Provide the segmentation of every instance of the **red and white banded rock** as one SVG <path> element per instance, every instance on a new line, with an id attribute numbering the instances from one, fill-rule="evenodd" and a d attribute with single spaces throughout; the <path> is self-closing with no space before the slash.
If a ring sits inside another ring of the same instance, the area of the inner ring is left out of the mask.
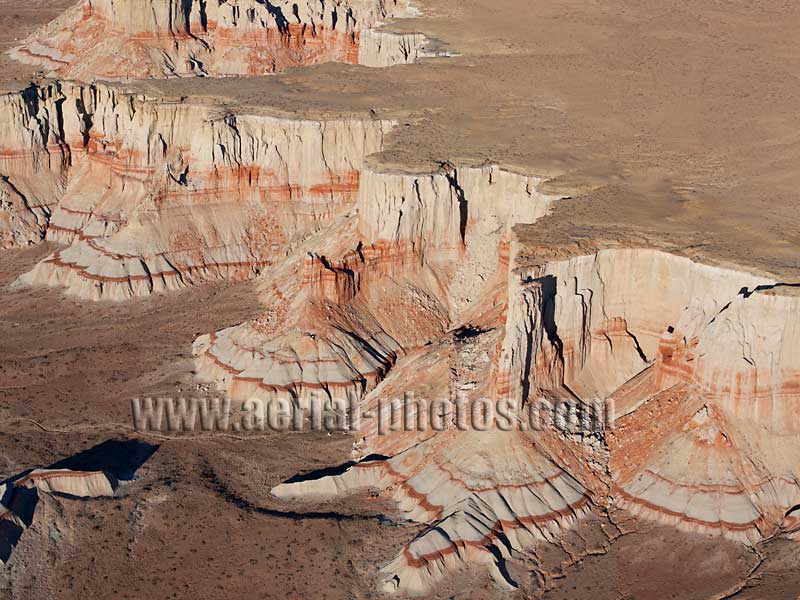
<path id="1" fill-rule="evenodd" d="M 223 2 L 164 0 L 81 0 L 75 7 L 31 36 L 10 53 L 15 59 L 42 68 L 51 76 L 82 81 L 197 76 L 263 75 L 292 67 L 327 62 L 363 63 L 370 66 L 386 66 L 414 61 L 426 43 L 421 35 L 383 33 L 361 37 L 388 18 L 414 15 L 405 0 L 338 0 L 327 3 L 321 0 L 276 0 L 266 3 L 255 0 L 230 0 Z"/>
<path id="2" fill-rule="evenodd" d="M 498 321 L 504 314 L 510 231 L 517 222 L 533 222 L 548 211 L 553 199 L 536 192 L 538 180 L 489 167 L 481 169 L 462 169 L 422 176 L 367 171 L 359 194 L 357 234 L 363 241 L 358 251 L 337 262 L 325 260 L 326 275 L 320 269 L 303 278 L 303 283 L 351 315 L 351 325 L 368 316 L 377 320 L 399 345 L 397 364 L 363 400 L 368 410 L 378 409 L 377 399 L 400 392 L 405 375 L 424 367 L 425 392 L 449 396 L 460 391 L 473 395 L 493 392 L 493 378 L 485 375 L 497 367 L 496 354 L 500 347 Z M 317 499 L 376 487 L 396 501 L 405 517 L 432 525 L 431 529 L 412 543 L 386 568 L 387 588 L 423 592 L 455 562 L 469 560 L 488 562 L 499 580 L 507 582 L 494 552 L 503 554 L 542 539 L 550 539 L 584 513 L 590 503 L 584 487 L 522 433 L 496 431 L 399 432 L 384 436 L 369 428 L 357 445 L 359 454 L 390 455 L 388 460 L 360 463 L 342 475 L 278 486 L 273 493 L 284 499 Z M 461 335 L 446 331 L 468 317 L 478 333 Z M 359 327 L 347 330 L 363 339 Z M 420 319 L 414 320 L 414 311 L 422 308 Z M 223 347 L 212 339 L 210 348 Z"/>
<path id="3" fill-rule="evenodd" d="M 536 316 L 536 329 L 543 333 L 535 345 L 536 354 L 531 360 L 542 388 L 553 388 L 563 384 L 583 400 L 604 399 L 651 364 L 657 355 L 662 336 L 670 327 L 680 335 L 686 333 L 676 329 L 682 319 L 690 318 L 692 329 L 698 323 L 709 322 L 744 288 L 772 284 L 774 280 L 738 271 L 705 265 L 662 251 L 642 249 L 614 249 L 522 269 L 518 272 L 522 291 L 512 296 L 510 311 L 517 311 L 522 317 L 533 309 Z"/>
<path id="4" fill-rule="evenodd" d="M 799 451 L 795 410 L 800 362 L 792 348 L 796 344 L 799 308 L 796 288 L 750 273 L 704 265 L 663 252 L 619 248 L 524 270 L 517 294 L 512 291 L 502 369 L 511 396 L 566 391 L 585 402 L 608 399 L 617 404 L 619 418 L 608 436 L 615 501 L 641 516 L 692 531 L 712 532 L 752 544 L 778 528 L 785 512 L 800 500 L 796 462 L 791 459 Z"/>
<path id="5" fill-rule="evenodd" d="M 58 117 L 60 110 L 58 105 L 62 97 L 60 84 L 54 84 L 45 88 L 30 87 L 18 93 L 0 95 L 0 249 L 24 246 L 40 242 L 44 237 L 51 213 L 61 196 L 69 168 L 70 148 L 61 135 Z"/>
<path id="6" fill-rule="evenodd" d="M 712 407 L 703 405 L 677 432 L 669 432 L 650 449 L 648 458 L 629 478 L 618 472 L 628 470 L 623 466 L 616 472 L 620 480 L 614 493 L 619 496 L 619 505 L 631 512 L 648 518 L 673 524 L 684 530 L 715 534 L 751 543 L 760 540 L 765 523 L 761 510 L 752 496 L 753 492 L 764 484 L 748 463 L 746 455 L 735 445 L 724 417 Z M 631 461 L 632 448 L 624 445 L 617 452 L 619 463 Z"/>
<path id="7" fill-rule="evenodd" d="M 290 246 L 330 223 L 336 215 L 354 208 L 364 157 L 381 149 L 384 136 L 392 127 L 391 122 L 351 120 L 310 121 L 251 115 L 233 116 L 208 107 L 143 98 L 110 87 L 74 85 L 50 91 L 61 98 L 63 133 L 50 134 L 61 141 L 55 146 L 70 158 L 60 170 L 48 166 L 48 177 L 61 183 L 54 193 L 59 205 L 52 208 L 47 238 L 70 246 L 54 253 L 19 281 L 23 283 L 64 287 L 69 294 L 92 299 L 123 299 L 221 278 L 248 279 L 266 268 Z M 29 141 L 13 165 L 32 182 L 41 171 L 36 146 Z M 45 127 L 54 115 L 41 105 L 35 119 Z M 28 105 L 17 101 L 11 109 L 24 110 Z M 32 198 L 48 192 L 30 193 Z"/>
<path id="8" fill-rule="evenodd" d="M 200 377 L 217 382 L 238 397 L 275 391 L 297 398 L 300 389 L 341 390 L 344 395 L 359 398 L 381 381 L 399 357 L 441 337 L 459 315 L 495 309 L 503 300 L 497 296 L 497 284 L 504 282 L 507 256 L 503 252 L 511 225 L 519 220 L 534 221 L 547 211 L 553 200 L 534 191 L 538 180 L 491 168 L 466 169 L 421 176 L 365 171 L 359 192 L 355 230 L 337 239 L 319 236 L 320 244 L 303 264 L 292 258 L 264 276 L 262 301 L 267 309 L 264 318 L 196 340 L 195 349 Z M 489 191 L 504 199 L 504 203 L 468 203 Z M 342 240 L 350 240 L 349 251 L 343 251 Z"/>
<path id="9" fill-rule="evenodd" d="M 283 484 L 273 489 L 273 495 L 285 500 L 327 499 L 334 496 L 369 490 L 383 491 L 396 501 L 405 518 L 432 526 L 407 545 L 397 557 L 383 569 L 386 591 L 425 592 L 454 566 L 467 561 L 488 564 L 498 582 L 514 586 L 502 570 L 502 561 L 513 549 L 520 550 L 539 540 L 551 540 L 589 509 L 590 499 L 582 485 L 538 450 L 526 435 L 515 432 L 471 432 L 449 431 L 440 434 L 389 459 L 358 463 L 343 474 L 314 480 Z"/>

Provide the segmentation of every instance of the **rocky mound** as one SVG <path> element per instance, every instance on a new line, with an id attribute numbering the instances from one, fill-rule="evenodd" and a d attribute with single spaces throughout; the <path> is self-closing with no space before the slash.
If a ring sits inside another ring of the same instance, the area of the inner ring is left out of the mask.
<path id="1" fill-rule="evenodd" d="M 63 494 L 80 498 L 92 498 L 113 496 L 115 484 L 109 476 L 102 472 L 84 472 L 65 469 L 37 469 L 0 483 L 0 565 L 5 564 L 25 530 L 32 525 L 40 493 L 53 494 Z"/>

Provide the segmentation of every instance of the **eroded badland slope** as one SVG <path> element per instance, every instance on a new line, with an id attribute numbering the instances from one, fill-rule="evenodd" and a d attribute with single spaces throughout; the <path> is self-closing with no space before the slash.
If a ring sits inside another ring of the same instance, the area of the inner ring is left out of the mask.
<path id="1" fill-rule="evenodd" d="M 793 578 L 800 485 L 800 296 L 795 115 L 800 93 L 793 41 L 800 10 L 784 3 L 522 2 L 517 0 L 304 2 L 128 0 L 84 0 L 38 30 L 21 29 L 8 57 L 40 69 L 30 86 L 8 76 L 0 103 L 0 230 L 3 327 L 0 408 L 5 435 L 0 540 L 3 592 L 12 597 L 98 595 L 103 574 L 114 572 L 119 594 L 198 594 L 281 597 L 330 588 L 331 597 L 369 597 L 376 593 L 489 597 L 787 597 L 799 589 Z M 384 401 L 411 393 L 430 399 L 509 401 L 514 424 L 536 405 L 613 406 L 613 417 L 588 430 L 579 423 L 507 430 L 497 419 L 481 430 L 423 427 L 386 433 L 368 421 L 358 433 L 156 436 L 131 431 L 130 398 L 210 393 L 311 407 L 315 398 L 348 400 L 375 415 Z M 136 459 L 133 466 L 95 460 L 108 453 Z"/>

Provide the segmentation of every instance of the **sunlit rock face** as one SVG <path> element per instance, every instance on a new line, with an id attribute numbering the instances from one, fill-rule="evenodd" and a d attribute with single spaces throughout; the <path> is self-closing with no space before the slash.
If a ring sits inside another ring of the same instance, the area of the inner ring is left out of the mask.
<path id="1" fill-rule="evenodd" d="M 272 492 L 285 501 L 319 500 L 369 490 L 396 500 L 404 518 L 431 525 L 384 568 L 385 589 L 416 593 L 428 590 L 462 561 L 485 563 L 500 583 L 514 586 L 504 569 L 504 556 L 542 540 L 558 540 L 561 531 L 595 507 L 619 507 L 638 516 L 692 532 L 719 535 L 749 544 L 797 523 L 789 511 L 800 501 L 796 458 L 798 451 L 796 414 L 798 359 L 790 348 L 797 339 L 798 298 L 794 288 L 747 272 L 705 265 L 658 250 L 618 249 L 530 266 L 517 253 L 520 242 L 512 237 L 491 278 L 474 278 L 464 304 L 457 303 L 458 277 L 451 275 L 439 296 L 451 310 L 444 334 L 417 348 L 404 344 L 384 378 L 362 398 L 363 411 L 375 413 L 386 399 L 402 398 L 409 388 L 426 398 L 518 399 L 523 407 L 541 400 L 612 404 L 618 418 L 603 432 L 500 430 L 495 422 L 485 431 L 422 428 L 386 432 L 367 421 L 360 430 L 354 449 L 356 464 L 342 474 L 282 484 Z M 429 222 L 400 199 L 393 214 L 376 202 L 359 214 L 361 232 L 382 239 L 401 207 L 411 220 L 395 222 L 395 239 L 406 239 L 430 261 L 461 239 L 447 224 L 456 213 L 444 210 L 432 221 L 444 227 L 434 236 L 412 224 Z M 361 193 L 394 199 L 389 178 L 381 189 L 365 185 Z M 494 197 L 489 186 L 471 190 L 489 206 Z M 486 274 L 479 262 L 459 261 L 465 272 Z M 463 194 L 470 208 L 476 196 Z M 471 334 L 457 333 L 469 323 Z M 470 248 L 469 226 L 464 248 Z M 434 249 L 432 240 L 446 240 Z M 537 217 L 514 214 L 512 219 Z M 402 318 L 396 309 L 390 320 Z"/>
<path id="2" fill-rule="evenodd" d="M 291 67 L 327 62 L 362 63 L 369 66 L 386 66 L 414 61 L 425 42 L 421 36 L 384 33 L 371 34 L 370 29 L 387 19 L 412 14 L 405 0 L 354 0 L 327 2 L 316 0 L 262 2 L 258 0 L 190 1 L 168 0 L 83 0 L 70 11 L 32 36 L 11 53 L 14 58 L 41 68 L 52 76 L 84 81 L 195 76 L 261 75 L 281 71 Z"/>
<path id="3" fill-rule="evenodd" d="M 797 523 L 790 509 L 800 504 L 797 482 L 799 296 L 795 287 L 764 276 L 705 264 L 653 249 L 622 248 L 538 262 L 514 232 L 516 223 L 536 223 L 559 200 L 538 191 L 542 180 L 490 166 L 408 174 L 367 167 L 365 157 L 380 151 L 393 123 L 377 120 L 300 120 L 228 113 L 213 107 L 130 94 L 108 85 L 53 84 L 1 98 L 0 153 L 3 245 L 16 246 L 48 239 L 63 246 L 21 278 L 20 284 L 54 286 L 81 298 L 121 300 L 213 280 L 255 278 L 264 313 L 250 322 L 197 338 L 193 348 L 199 377 L 235 398 L 286 399 L 306 409 L 313 397 L 350 399 L 369 413 L 410 391 L 427 398 L 512 399 L 518 412 L 540 400 L 613 404 L 617 419 L 609 429 L 584 435 L 566 431 L 503 431 L 493 422 L 486 431 L 414 429 L 382 432 L 366 421 L 355 440 L 354 458 L 377 456 L 335 477 L 285 484 L 274 494 L 292 502 L 370 489 L 396 500 L 404 517 L 430 526 L 384 569 L 386 590 L 426 591 L 462 561 L 485 563 L 501 584 L 513 585 L 502 562 L 509 553 L 557 536 L 591 509 L 615 507 L 692 532 L 713 533 L 750 544 Z"/>
<path id="4" fill-rule="evenodd" d="M 54 287 L 80 299 L 120 301 L 211 281 L 255 279 L 263 314 L 237 326 L 199 336 L 192 347 L 198 378 L 236 399 L 284 400 L 308 410 L 313 400 L 348 400 L 368 415 L 355 436 L 352 465 L 337 475 L 291 480 L 271 490 L 282 502 L 331 501 L 349 494 L 372 493 L 394 501 L 400 517 L 424 526 L 381 570 L 383 591 L 424 594 L 465 563 L 482 565 L 505 587 L 516 586 L 504 565 L 509 556 L 544 541 L 559 543 L 562 533 L 590 512 L 616 509 L 691 533 L 720 536 L 753 545 L 773 534 L 799 535 L 800 295 L 795 285 L 736 269 L 699 263 L 658 249 L 622 247 L 595 251 L 561 249 L 558 259 L 541 260 L 514 231 L 517 224 L 536 224 L 560 199 L 541 192 L 543 179 L 490 166 L 445 166 L 433 173 L 413 174 L 383 170 L 366 157 L 381 151 L 394 123 L 375 119 L 308 120 L 229 112 L 223 108 L 132 94 L 108 83 L 51 83 L 0 97 L 0 248 L 20 247 L 47 240 L 61 247 L 19 279 L 18 284 Z M 412 63 L 427 52 L 424 36 L 381 29 L 384 20 L 411 15 L 405 0 L 300 1 L 217 0 L 86 0 L 12 51 L 15 57 L 58 77 L 79 80 L 256 75 L 330 61 L 381 67 Z M 32 519 L 40 493 L 86 497 L 113 496 L 114 482 L 105 473 L 38 470 L 0 484 L 0 559 L 5 562 Z M 429 416 L 415 411 L 416 426 L 383 431 L 375 414 L 410 392 L 423 400 L 510 401 L 505 428 L 498 419 L 460 429 L 451 413 L 435 428 Z M 575 423 L 539 430 L 522 427 L 529 408 L 544 402 L 608 407 L 611 415 L 599 429 L 583 430 Z"/>
<path id="5" fill-rule="evenodd" d="M 356 207 L 358 215 L 333 224 L 329 232 L 309 240 L 292 258 L 261 277 L 261 299 L 267 311 L 261 319 L 199 339 L 195 345 L 199 371 L 238 397 L 257 395 L 304 400 L 312 390 L 334 397 L 339 392 L 359 399 L 384 378 L 399 358 L 438 339 L 462 319 L 499 313 L 503 300 L 503 273 L 507 266 L 509 224 L 521 219 L 534 220 L 546 213 L 552 200 L 534 191 L 536 180 L 489 167 L 418 176 L 367 171 L 363 174 Z M 480 198 L 489 193 L 508 198 L 506 203 L 480 202 Z"/>
<path id="6" fill-rule="evenodd" d="M 619 417 L 615 428 L 607 432 L 612 487 L 609 501 L 639 515 L 693 531 L 718 534 L 752 544 L 779 527 L 784 514 L 800 499 L 796 465 L 790 457 L 797 455 L 797 417 L 799 359 L 792 348 L 798 341 L 798 296 L 795 288 L 750 273 L 703 265 L 663 252 L 636 250 L 611 250 L 521 270 L 523 291 L 511 313 L 524 315 L 518 336 L 529 342 L 508 347 L 506 354 L 523 346 L 533 348 L 529 384 L 511 393 L 525 394 L 527 388 L 545 393 L 572 394 L 586 402 L 597 398 L 612 402 Z"/>
<path id="7" fill-rule="evenodd" d="M 41 89 L 32 87 L 18 94 L 0 95 L 0 248 L 20 247 L 40 242 L 44 238 L 50 214 L 64 190 L 70 163 L 70 148 L 61 134 L 59 115 L 61 95 L 56 87 Z"/>
<path id="8" fill-rule="evenodd" d="M 361 402 L 365 412 L 376 412 L 380 398 L 399 397 L 411 389 L 429 399 L 451 398 L 459 392 L 474 398 L 493 395 L 507 303 L 512 227 L 517 222 L 534 222 L 548 212 L 555 199 L 536 191 L 540 180 L 489 167 L 446 170 L 425 176 L 365 170 L 354 219 L 335 225 L 340 236 L 309 239 L 306 260 L 293 259 L 261 278 L 262 298 L 267 310 L 262 318 L 197 340 L 195 350 L 198 373 L 238 397 L 284 398 L 306 406 L 313 390 L 330 400 L 342 395 Z M 372 423 L 360 432 L 355 456 L 383 455 L 389 458 L 361 463 L 339 476 L 278 486 L 273 493 L 284 499 L 322 498 L 373 488 L 396 500 L 406 518 L 436 526 L 408 545 L 384 570 L 386 590 L 424 591 L 462 561 L 486 563 L 501 584 L 513 585 L 502 569 L 502 556 L 539 540 L 551 539 L 585 513 L 592 502 L 584 486 L 559 464 L 558 457 L 567 453 L 556 439 L 541 447 L 527 434 L 495 429 L 485 432 L 410 430 L 381 436 Z"/>
<path id="9" fill-rule="evenodd" d="M 2 156 L 5 187 L 25 199 L 10 206 L 10 217 L 0 230 L 10 246 L 40 240 L 46 227 L 47 239 L 66 245 L 20 279 L 22 283 L 63 287 L 69 294 L 92 299 L 120 299 L 173 289 L 213 279 L 244 279 L 256 275 L 306 236 L 326 226 L 334 216 L 351 209 L 356 201 L 364 156 L 380 150 L 391 123 L 378 120 L 307 121 L 259 116 L 238 116 L 207 107 L 135 96 L 107 86 L 55 85 L 6 97 Z"/>

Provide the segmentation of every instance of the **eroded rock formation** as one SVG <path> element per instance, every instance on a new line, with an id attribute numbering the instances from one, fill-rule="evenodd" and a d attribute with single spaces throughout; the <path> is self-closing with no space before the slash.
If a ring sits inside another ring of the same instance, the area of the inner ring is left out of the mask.
<path id="1" fill-rule="evenodd" d="M 199 376 L 236 398 L 283 398 L 307 408 L 313 395 L 328 399 L 347 397 L 374 414 L 382 400 L 412 392 L 428 398 L 516 399 L 514 419 L 523 421 L 523 408 L 539 401 L 612 404 L 618 418 L 606 431 L 502 431 L 492 422 L 488 431 L 412 429 L 384 434 L 367 422 L 355 444 L 355 458 L 387 457 L 359 463 L 342 475 L 278 486 L 275 496 L 294 501 L 373 489 L 395 500 L 405 518 L 431 525 L 384 569 L 386 589 L 424 592 L 461 560 L 487 563 L 499 582 L 514 585 L 504 566 L 504 558 L 541 540 L 554 540 L 586 512 L 614 507 L 689 531 L 717 534 L 750 544 L 797 525 L 791 511 L 800 501 L 795 464 L 799 365 L 795 356 L 799 296 L 795 287 L 764 275 L 704 264 L 660 250 L 622 247 L 541 260 L 513 230 L 517 223 L 536 223 L 559 199 L 539 192 L 541 180 L 494 167 L 456 168 L 445 164 L 435 173 L 414 175 L 365 166 L 365 157 L 380 150 L 392 122 L 353 119 L 316 121 L 234 114 L 209 106 L 147 98 L 107 85 L 53 84 L 2 97 L 1 160 L 6 219 L 1 222 L 4 245 L 22 245 L 46 238 L 65 245 L 22 278 L 22 283 L 54 285 L 80 297 L 122 299 L 219 278 L 242 279 L 260 274 L 258 288 L 264 314 L 256 320 L 196 339 L 194 350 Z"/>
<path id="2" fill-rule="evenodd" d="M 102 472 L 84 472 L 65 469 L 37 469 L 0 483 L 0 565 L 5 564 L 24 532 L 33 522 L 40 493 L 53 494 L 63 494 L 80 498 L 92 498 L 113 496 L 116 483 L 109 476 Z"/>
<path id="3" fill-rule="evenodd" d="M 798 296 L 794 287 L 744 272 L 698 264 L 687 259 L 652 250 L 611 250 L 521 271 L 525 280 L 522 313 L 534 308 L 532 322 L 541 321 L 540 334 L 533 339 L 532 380 L 536 388 L 572 394 L 585 401 L 611 398 L 620 418 L 608 437 L 613 485 L 611 499 L 630 511 L 685 528 L 753 542 L 780 526 L 784 513 L 800 499 L 796 466 L 791 456 L 796 456 L 798 377 L 800 365 L 791 347 L 797 339 Z"/>
<path id="4" fill-rule="evenodd" d="M 82 0 L 77 6 L 14 49 L 11 54 L 17 60 L 35 65 L 51 76 L 86 81 L 96 79 L 110 80 L 194 76 L 264 75 L 291 67 L 333 61 L 372 66 L 385 66 L 415 61 L 425 42 L 423 36 L 370 31 L 386 19 L 413 14 L 404 0 L 352 0 L 329 2 L 317 0 L 263 2 L 258 0 L 190 1 L 166 0 Z"/>
<path id="5" fill-rule="evenodd" d="M 364 423 L 354 444 L 354 465 L 340 474 L 285 482 L 271 491 L 281 501 L 300 502 L 369 491 L 394 500 L 402 517 L 428 526 L 383 568 L 385 590 L 424 593 L 462 561 L 485 563 L 500 584 L 516 585 L 504 568 L 506 558 L 541 541 L 558 542 L 562 532 L 591 511 L 625 510 L 643 519 L 753 544 L 773 534 L 798 533 L 800 375 L 800 296 L 795 285 L 744 270 L 701 263 L 657 248 L 579 246 L 542 256 L 515 233 L 515 224 L 536 224 L 560 198 L 542 193 L 542 179 L 491 166 L 457 167 L 445 163 L 434 173 L 408 174 L 366 165 L 365 157 L 381 150 L 392 123 L 375 119 L 307 120 L 236 114 L 216 107 L 147 97 L 105 84 L 51 84 L 0 98 L 0 247 L 22 246 L 46 239 L 65 245 L 20 279 L 24 284 L 56 286 L 85 299 L 125 299 L 215 279 L 242 279 L 257 276 L 263 315 L 241 325 L 200 336 L 193 345 L 198 377 L 235 398 L 283 399 L 307 409 L 313 398 L 347 398 L 372 415 L 408 392 L 429 399 L 511 401 L 510 430 L 492 419 L 483 430 L 459 428 L 450 414 L 438 429 L 429 422 L 385 433 L 374 420 Z M 355 0 L 346 3 L 146 0 L 88 0 L 16 49 L 14 55 L 59 76 L 77 79 L 261 74 L 329 60 L 380 66 L 411 62 L 423 53 L 424 37 L 375 29 L 385 18 L 405 14 L 407 3 Z M 92 497 L 114 493 L 104 474 L 36 471 L 1 486 L 0 549 L 9 552 L 31 517 L 30 499 L 42 491 Z M 573 422 L 537 430 L 525 426 L 525 411 L 542 402 L 610 407 L 615 418 L 590 431 Z"/>
<path id="6" fill-rule="evenodd" d="M 261 278 L 261 300 L 267 310 L 261 319 L 196 340 L 195 351 L 202 376 L 216 381 L 237 398 L 258 395 L 304 401 L 312 390 L 332 396 L 341 391 L 360 397 L 383 379 L 398 358 L 441 338 L 452 325 L 472 315 L 501 310 L 504 266 L 507 262 L 509 224 L 522 220 L 534 221 L 546 212 L 553 200 L 536 192 L 537 180 L 489 167 L 453 170 L 424 176 L 365 171 L 356 207 L 358 215 L 332 225 L 336 238 L 324 232 L 299 249 L 295 256 Z M 504 203 L 480 202 L 486 196 L 504 197 Z"/>
<path id="7" fill-rule="evenodd" d="M 171 289 L 215 278 L 247 279 L 270 265 L 273 260 L 355 203 L 364 156 L 379 150 L 392 123 L 378 120 L 307 121 L 258 116 L 239 116 L 208 107 L 149 99 L 110 87 L 54 84 L 5 97 L 0 173 L 5 173 L 5 185 L 21 199 L 9 207 L 9 217 L 1 230 L 8 245 L 41 238 L 46 223 L 48 240 L 67 244 L 22 278 L 23 283 L 62 286 L 71 294 L 94 299 L 117 299 Z"/>
<path id="8" fill-rule="evenodd" d="M 381 384 L 362 399 L 368 410 L 377 410 L 379 399 L 399 398 L 410 387 L 431 398 L 466 393 L 468 397 L 519 398 L 524 405 L 539 401 L 611 402 L 619 418 L 605 432 L 537 431 L 431 431 L 430 427 L 387 433 L 367 425 L 355 447 L 355 457 L 388 456 L 385 460 L 365 459 L 341 475 L 280 485 L 273 492 L 282 499 L 322 498 L 374 489 L 396 500 L 406 518 L 432 525 L 385 568 L 386 588 L 417 592 L 426 590 L 459 560 L 486 561 L 499 581 L 512 584 L 503 570 L 503 557 L 543 539 L 550 539 L 593 506 L 622 508 L 634 514 L 689 531 L 720 535 L 750 544 L 793 526 L 793 518 L 783 516 L 799 503 L 796 408 L 799 366 L 791 347 L 797 339 L 798 296 L 795 288 L 762 276 L 702 264 L 658 250 L 620 249 L 529 266 L 529 259 L 516 259 L 512 240 L 512 269 L 506 277 L 507 305 L 496 311 L 479 302 L 484 318 L 455 319 L 447 327 L 468 323 L 478 326 L 468 341 L 446 335 L 426 346 L 403 353 Z"/>

